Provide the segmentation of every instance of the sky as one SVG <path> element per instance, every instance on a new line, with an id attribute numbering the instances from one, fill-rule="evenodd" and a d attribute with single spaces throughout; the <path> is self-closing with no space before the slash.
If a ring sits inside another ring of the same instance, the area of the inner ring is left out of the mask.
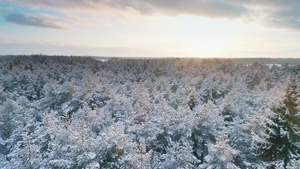
<path id="1" fill-rule="evenodd" d="M 277 57 L 300 58 L 300 0 L 171 0 L 50 0 L 0 0 L 0 55 L 17 54 L 75 55 L 88 56 L 148 57 Z"/>

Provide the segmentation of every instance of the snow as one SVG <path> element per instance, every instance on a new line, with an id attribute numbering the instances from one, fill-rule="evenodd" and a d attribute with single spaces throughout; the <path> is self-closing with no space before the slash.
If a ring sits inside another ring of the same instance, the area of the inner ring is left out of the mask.
<path id="1" fill-rule="evenodd" d="M 293 67 L 289 70 L 279 67 L 274 69 L 271 65 L 254 64 L 246 65 L 235 65 L 220 61 L 195 59 L 126 60 L 122 59 L 111 59 L 104 61 L 99 61 L 89 58 L 70 58 L 58 57 L 33 59 L 17 58 L 11 57 L 0 60 L 0 168 L 29 168 L 33 166 L 37 168 L 223 168 L 243 168 L 247 167 L 260 168 L 283 162 L 283 158 L 267 161 L 266 156 L 275 157 L 275 154 L 266 154 L 270 152 L 281 153 L 290 152 L 284 156 L 292 161 L 300 156 L 295 151 L 300 147 L 292 140 L 293 134 L 299 134 L 298 130 L 289 125 L 288 117 L 300 117 L 300 108 L 294 107 L 298 113 L 294 114 L 285 104 L 291 92 L 300 92 L 290 86 L 298 86 L 300 80 L 296 78 L 297 67 Z M 281 144 L 277 144 L 273 138 L 282 138 Z M 299 100 L 299 94 L 294 94 L 294 99 Z M 31 63 L 32 70 L 24 68 Z M 10 62 L 14 69 L 9 69 Z M 275 151 L 268 151 L 271 147 Z M 23 61 L 18 64 L 18 59 Z"/>

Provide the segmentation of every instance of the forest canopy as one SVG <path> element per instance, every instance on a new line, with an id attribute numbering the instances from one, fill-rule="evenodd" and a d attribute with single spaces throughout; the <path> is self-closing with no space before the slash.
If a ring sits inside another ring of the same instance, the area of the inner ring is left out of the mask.
<path id="1" fill-rule="evenodd" d="M 132 59 L 110 58 L 102 60 L 89 57 L 33 56 L 0 56 L 0 168 L 150 168 L 265 168 L 295 168 L 299 166 L 300 148 L 300 64 L 253 62 L 249 65 L 249 60 L 227 59 L 197 59 L 193 58 L 155 59 Z"/>

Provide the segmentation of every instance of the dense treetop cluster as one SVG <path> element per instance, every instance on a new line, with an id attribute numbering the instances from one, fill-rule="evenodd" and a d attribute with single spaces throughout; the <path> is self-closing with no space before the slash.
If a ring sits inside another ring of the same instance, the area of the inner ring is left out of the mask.
<path id="1" fill-rule="evenodd" d="M 39 169 L 56 168 L 206 168 L 232 169 L 239 168 L 296 168 L 300 163 L 300 143 L 300 66 L 284 66 L 260 64 L 256 62 L 250 65 L 236 64 L 227 59 L 111 59 L 100 61 L 85 57 L 31 56 L 1 56 L 0 61 L 0 168 L 35 168 Z"/>

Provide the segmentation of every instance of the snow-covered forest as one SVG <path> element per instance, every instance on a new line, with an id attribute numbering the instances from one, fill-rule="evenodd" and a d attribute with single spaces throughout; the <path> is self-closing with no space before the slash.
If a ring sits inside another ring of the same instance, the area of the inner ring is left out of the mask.
<path id="1" fill-rule="evenodd" d="M 89 168 L 131 168 L 136 169 L 159 168 L 165 169 L 182 168 L 234 169 L 239 168 L 282 168 L 293 169 L 300 167 L 300 66 L 276 65 L 271 66 L 255 62 L 249 65 L 233 63 L 230 59 L 112 59 L 101 61 L 85 57 L 31 56 L 1 56 L 0 61 L 0 168 L 8 169 Z"/>

